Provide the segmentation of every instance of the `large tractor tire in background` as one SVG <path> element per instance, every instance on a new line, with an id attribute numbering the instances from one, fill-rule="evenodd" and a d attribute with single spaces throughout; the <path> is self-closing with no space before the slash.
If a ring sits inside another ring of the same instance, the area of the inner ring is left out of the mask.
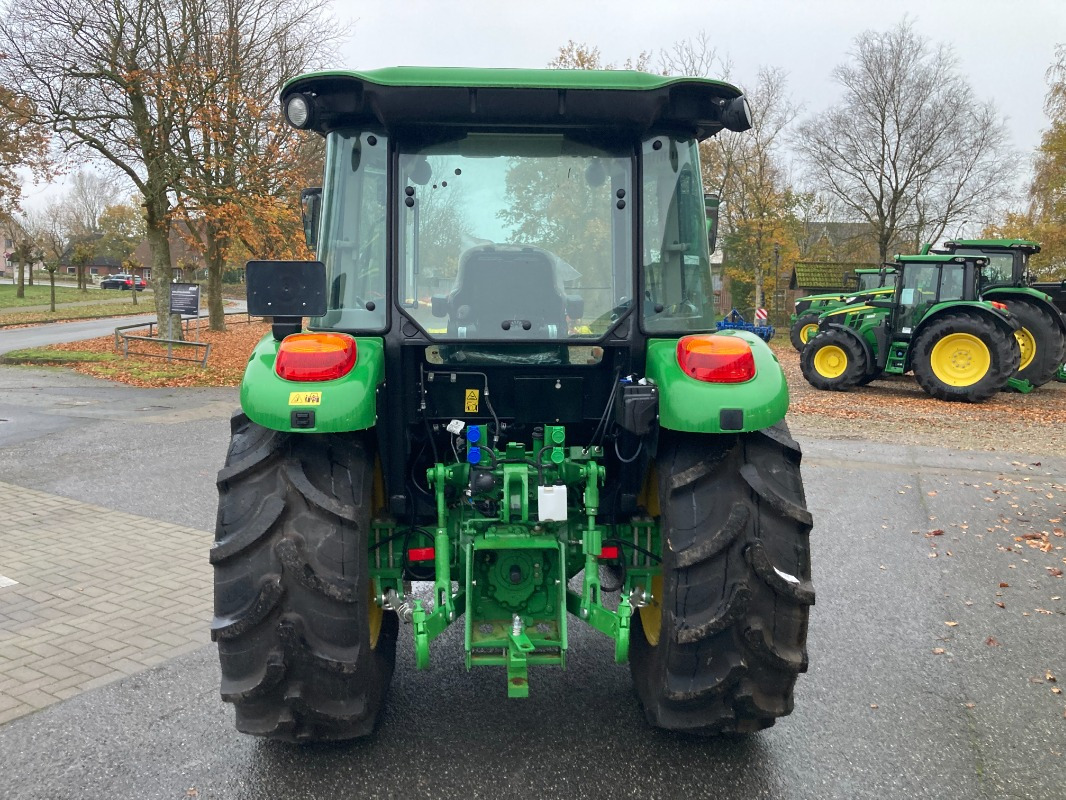
<path id="1" fill-rule="evenodd" d="M 807 342 L 817 334 L 819 317 L 817 314 L 800 316 L 790 329 L 790 340 L 792 345 L 798 352 L 802 352 Z"/>
<path id="2" fill-rule="evenodd" d="M 1004 331 L 991 320 L 980 314 L 957 311 L 928 323 L 912 344 L 912 369 L 921 388 L 935 398 L 949 401 L 980 402 L 987 399 L 1005 387 L 1009 378 L 1017 371 L 1021 356 L 1017 339 Z"/>
<path id="3" fill-rule="evenodd" d="M 802 374 L 812 386 L 821 390 L 846 391 L 864 383 L 869 367 L 865 351 L 852 335 L 842 331 L 830 329 L 822 332 L 809 342 L 802 352 L 800 361 Z"/>
<path id="4" fill-rule="evenodd" d="M 372 601 L 368 566 L 373 460 L 364 438 L 358 434 L 304 435 L 278 433 L 254 424 L 241 412 L 231 419 L 232 437 L 224 468 L 218 473 L 219 505 L 215 543 L 210 556 L 215 574 L 213 637 L 219 647 L 222 698 L 235 705 L 238 731 L 286 741 L 341 740 L 371 734 L 380 715 L 393 669 L 398 620 Z"/>
<path id="5" fill-rule="evenodd" d="M 806 507 L 800 472 L 801 451 L 783 423 L 763 431 L 735 436 L 663 432 L 656 459 L 649 513 L 660 512 L 662 539 L 662 578 L 652 582 L 653 601 L 634 615 L 630 660 L 635 687 L 650 725 L 702 735 L 752 732 L 769 726 L 793 709 L 793 690 L 797 675 L 807 669 L 806 639 L 810 606 L 814 603 L 808 539 L 812 521 Z"/>
<path id="6" fill-rule="evenodd" d="M 1020 299 L 1003 299 L 1009 311 L 1023 326 L 1015 335 L 1020 347 L 1021 359 L 1018 371 L 1012 377 L 1029 381 L 1036 388 L 1052 380 L 1063 361 L 1066 350 L 1066 338 L 1050 310 L 1040 305 Z"/>

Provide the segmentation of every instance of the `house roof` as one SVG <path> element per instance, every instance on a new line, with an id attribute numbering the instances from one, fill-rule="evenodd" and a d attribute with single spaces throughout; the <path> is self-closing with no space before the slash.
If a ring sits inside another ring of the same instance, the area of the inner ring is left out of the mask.
<path id="1" fill-rule="evenodd" d="M 74 266 L 72 259 L 74 250 L 77 245 L 87 243 L 94 243 L 103 237 L 98 234 L 76 238 L 71 241 L 61 255 L 59 261 L 60 266 Z M 96 253 L 94 249 L 89 260 L 85 263 L 85 267 L 98 267 L 121 268 L 121 261 L 111 256 Z"/>
<path id="2" fill-rule="evenodd" d="M 790 289 L 833 291 L 843 289 L 845 285 L 844 276 L 849 273 L 854 273 L 856 269 L 877 269 L 880 265 L 869 262 L 817 262 L 797 261 L 794 265 L 790 281 Z"/>

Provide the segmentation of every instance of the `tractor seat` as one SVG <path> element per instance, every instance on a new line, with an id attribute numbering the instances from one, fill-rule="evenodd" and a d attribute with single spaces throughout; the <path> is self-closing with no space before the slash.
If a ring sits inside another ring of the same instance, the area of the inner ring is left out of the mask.
<path id="1" fill-rule="evenodd" d="M 535 338 L 566 337 L 566 298 L 557 276 L 554 256 L 538 248 L 504 245 L 480 245 L 469 249 L 461 255 L 455 285 L 448 299 L 449 333 L 460 336 L 496 339 L 507 335 L 504 331 Z"/>

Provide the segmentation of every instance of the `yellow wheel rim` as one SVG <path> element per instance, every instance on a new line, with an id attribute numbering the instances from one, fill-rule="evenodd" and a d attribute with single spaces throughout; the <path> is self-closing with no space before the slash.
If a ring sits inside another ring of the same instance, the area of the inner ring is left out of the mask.
<path id="1" fill-rule="evenodd" d="M 955 333 L 944 337 L 935 344 L 930 355 L 930 363 L 933 373 L 939 380 L 948 385 L 961 387 L 974 385 L 987 374 L 991 365 L 991 356 L 986 344 L 973 334 Z"/>
<path id="2" fill-rule="evenodd" d="M 371 649 L 375 649 L 381 632 L 384 610 L 378 603 L 375 596 L 375 582 L 369 578 L 368 597 L 368 617 L 369 641 Z M 371 493 L 371 507 L 375 513 L 384 508 L 385 504 L 385 495 L 383 481 L 383 476 L 380 458 L 375 456 Z"/>
<path id="3" fill-rule="evenodd" d="M 813 322 L 812 324 L 808 324 L 801 327 L 799 333 L 799 338 L 801 343 L 805 344 L 816 335 L 819 325 Z"/>
<path id="4" fill-rule="evenodd" d="M 658 645 L 661 633 L 662 619 L 662 592 L 663 580 L 661 575 L 656 575 L 652 578 L 650 591 L 652 595 L 651 602 L 639 609 L 641 623 L 646 641 L 653 647 Z"/>
<path id="5" fill-rule="evenodd" d="M 652 576 L 650 591 L 652 598 L 651 602 L 647 605 L 638 609 L 646 641 L 652 646 L 657 646 L 660 638 L 662 615 L 662 575 Z M 653 462 L 646 476 L 644 485 L 638 498 L 638 504 L 643 507 L 648 514 L 661 521 L 661 511 L 658 487 L 659 486 L 656 466 Z"/>
<path id="6" fill-rule="evenodd" d="M 1036 355 L 1037 349 L 1036 339 L 1029 330 L 1023 327 L 1014 333 L 1021 352 L 1021 359 L 1019 369 L 1024 369 L 1030 365 Z"/>
<path id="7" fill-rule="evenodd" d="M 847 355 L 841 347 L 834 345 L 826 345 L 818 350 L 813 359 L 813 365 L 818 374 L 826 378 L 836 378 L 841 376 L 847 368 Z"/>
<path id="8" fill-rule="evenodd" d="M 371 649 L 375 649 L 380 635 L 384 613 L 383 609 L 375 600 L 374 594 L 373 581 L 371 583 L 368 594 L 368 621 L 370 645 Z"/>

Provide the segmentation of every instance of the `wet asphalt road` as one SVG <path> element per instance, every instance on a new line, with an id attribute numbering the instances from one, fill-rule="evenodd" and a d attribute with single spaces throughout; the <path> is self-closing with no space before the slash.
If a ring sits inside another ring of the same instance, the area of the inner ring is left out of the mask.
<path id="1" fill-rule="evenodd" d="M 797 684 L 795 712 L 771 729 L 743 739 L 695 740 L 648 729 L 633 696 L 627 667 L 614 665 L 609 641 L 574 620 L 567 670 L 532 671 L 529 701 L 507 701 L 500 670 L 462 671 L 460 627 L 433 643 L 431 671 L 414 671 L 409 633 L 402 632 L 388 709 L 375 738 L 346 745 L 294 748 L 256 740 L 234 732 L 231 711 L 218 700 L 216 655 L 210 647 L 0 727 L 0 798 L 188 798 L 493 797 L 716 798 L 1066 798 L 1066 695 L 1054 695 L 1047 671 L 1066 683 L 1066 579 L 1053 577 L 1046 567 L 1062 566 L 1066 550 L 1043 552 L 1014 538 L 1047 530 L 1053 547 L 1066 542 L 1052 534 L 1066 516 L 1066 457 L 973 452 L 806 439 L 804 476 L 815 527 L 811 537 L 818 602 L 812 611 L 809 641 L 811 671 Z M 210 531 L 214 520 L 214 474 L 224 454 L 234 390 L 132 390 L 65 373 L 2 367 L 0 385 L 0 480 Z M 1017 449 L 1040 450 L 1035 443 L 1015 443 Z"/>

